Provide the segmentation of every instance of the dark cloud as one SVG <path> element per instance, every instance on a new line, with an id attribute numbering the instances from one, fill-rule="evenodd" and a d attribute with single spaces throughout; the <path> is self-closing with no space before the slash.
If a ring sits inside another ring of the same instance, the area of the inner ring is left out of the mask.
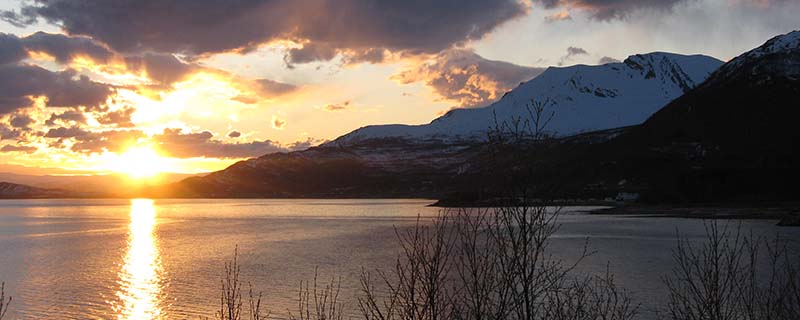
<path id="1" fill-rule="evenodd" d="M 611 57 L 605 56 L 598 61 L 598 64 L 600 64 L 600 65 L 612 63 L 617 63 L 622 62 L 619 60 Z"/>
<path id="2" fill-rule="evenodd" d="M 526 2 L 515 0 L 380 1 L 368 0 L 247 0 L 228 1 L 206 0 L 128 0 L 106 1 L 82 0 L 37 0 L 32 4 L 23 6 L 19 12 L 3 13 L 4 20 L 21 25 L 29 24 L 36 18 L 42 18 L 61 27 L 70 34 L 91 36 L 124 53 L 152 51 L 191 54 L 215 53 L 234 50 L 250 50 L 263 43 L 276 40 L 294 40 L 306 45 L 287 52 L 287 63 L 296 63 L 330 59 L 339 52 L 376 60 L 381 56 L 373 48 L 416 53 L 434 53 L 464 42 L 481 38 L 502 23 L 525 14 L 528 9 Z"/>
<path id="3" fill-rule="evenodd" d="M 443 52 L 434 58 L 432 62 L 425 63 L 392 76 L 393 79 L 405 84 L 417 82 L 423 82 L 434 89 L 443 99 L 455 101 L 459 107 L 475 107 L 484 105 L 502 97 L 504 93 L 517 86 L 521 82 L 526 81 L 540 74 L 544 69 L 516 65 L 508 62 L 488 60 L 470 50 L 460 49 L 455 49 Z"/>
<path id="4" fill-rule="evenodd" d="M 35 13 L 26 8 L 22 8 L 20 13 L 13 11 L 6 11 L 0 12 L 0 19 L 5 21 L 16 27 L 23 28 L 36 22 L 36 18 Z"/>
<path id="5" fill-rule="evenodd" d="M 345 102 L 337 104 L 329 104 L 324 107 L 324 110 L 333 112 L 338 111 L 342 111 L 348 109 L 350 105 L 350 101 L 345 101 Z"/>
<path id="6" fill-rule="evenodd" d="M 27 127 L 35 122 L 35 120 L 34 119 L 27 115 L 22 114 L 20 115 L 15 115 L 11 118 L 10 123 L 12 127 L 17 128 L 29 128 Z"/>
<path id="7" fill-rule="evenodd" d="M 61 113 L 52 113 L 49 119 L 45 121 L 45 124 L 49 126 L 53 126 L 59 123 L 64 123 L 69 124 L 69 122 L 74 122 L 80 124 L 86 124 L 87 119 L 83 112 L 76 110 L 68 110 Z"/>
<path id="8" fill-rule="evenodd" d="M 152 137 L 152 139 L 158 143 L 162 150 L 171 156 L 182 158 L 203 157 L 226 158 L 245 158 L 259 156 L 270 153 L 289 151 L 278 143 L 269 140 L 248 142 L 244 143 L 226 143 L 222 141 L 213 139 L 213 134 L 207 131 L 196 133 L 184 133 L 179 129 L 165 129 L 163 133 Z"/>
<path id="9" fill-rule="evenodd" d="M 0 123 L 0 140 L 13 139 L 17 138 L 21 136 L 22 132 L 21 130 L 11 128 L 4 125 Z"/>
<path id="10" fill-rule="evenodd" d="M 103 45 L 87 37 L 72 37 L 60 34 L 53 34 L 42 32 L 37 32 L 33 34 L 22 38 L 12 34 L 0 33 L 0 64 L 16 63 L 28 57 L 31 51 L 44 53 L 52 57 L 58 62 L 64 64 L 69 62 L 78 57 L 85 57 L 99 63 L 106 63 L 114 57 L 115 53 Z"/>
<path id="11" fill-rule="evenodd" d="M 54 57 L 58 63 L 67 63 L 78 57 L 87 57 L 96 62 L 101 63 L 107 63 L 115 54 L 104 46 L 89 38 L 83 37 L 72 37 L 60 34 L 53 34 L 42 32 L 38 32 L 26 37 L 20 39 L 27 50 L 42 52 Z"/>
<path id="12" fill-rule="evenodd" d="M 378 48 L 372 48 L 374 49 L 369 49 L 357 51 L 351 51 L 346 54 L 344 61 L 344 65 L 352 65 L 366 62 L 367 63 L 379 63 L 384 61 L 389 53 L 386 49 Z"/>
<path id="13" fill-rule="evenodd" d="M 577 55 L 585 55 L 589 53 L 585 50 L 585 49 L 577 47 L 568 47 L 567 50 L 567 56 L 570 57 Z"/>
<path id="14" fill-rule="evenodd" d="M 603 20 L 620 19 L 626 17 L 632 12 L 642 10 L 653 10 L 670 11 L 677 3 L 692 1 L 694 0 L 533 0 L 533 3 L 540 4 L 549 9 L 559 8 L 585 10 L 589 12 L 594 19 Z"/>
<path id="15" fill-rule="evenodd" d="M 149 53 L 139 56 L 128 56 L 124 58 L 127 70 L 139 73 L 144 72 L 150 80 L 163 85 L 169 85 L 183 79 L 190 74 L 202 68 L 193 64 L 185 63 L 171 54 L 158 54 Z"/>
<path id="16" fill-rule="evenodd" d="M 228 137 L 233 138 L 237 138 L 241 136 L 241 133 L 238 131 L 235 130 L 228 133 Z"/>
<path id="17" fill-rule="evenodd" d="M 59 72 L 53 72 L 37 66 L 29 65 L 10 65 L 0 65 L 0 114 L 7 113 L 19 108 L 31 106 L 30 96 L 46 96 L 48 100 L 47 106 L 62 107 L 70 107 L 85 106 L 90 108 L 101 105 L 111 93 L 111 88 L 107 85 L 92 81 L 87 76 L 79 76 L 73 69 Z"/>
<path id="18" fill-rule="evenodd" d="M 293 151 L 297 151 L 304 150 L 309 148 L 323 143 L 327 141 L 326 140 L 316 139 L 310 137 L 305 140 L 303 140 L 297 141 L 293 143 L 291 143 L 288 147 L 289 150 Z"/>
<path id="19" fill-rule="evenodd" d="M 100 113 L 96 119 L 100 124 L 109 125 L 113 125 L 119 127 L 133 127 L 134 125 L 131 120 L 132 115 L 136 110 L 130 107 L 126 107 L 118 110 Z"/>
<path id="20" fill-rule="evenodd" d="M 28 154 L 36 152 L 38 150 L 36 147 L 28 146 L 6 145 L 4 145 L 1 149 L 0 147 L 0 152 L 17 152 L 28 153 Z"/>
<path id="21" fill-rule="evenodd" d="M 571 46 L 567 48 L 567 52 L 565 55 L 561 57 L 559 62 L 558 65 L 560 66 L 564 65 L 567 61 L 571 60 L 574 56 L 583 55 L 588 55 L 588 53 L 585 49 Z"/>
<path id="22" fill-rule="evenodd" d="M 15 63 L 26 58 L 28 54 L 23 45 L 21 40 L 16 36 L 12 34 L 0 33 L 0 64 Z"/>
<path id="23" fill-rule="evenodd" d="M 49 129 L 45 136 L 47 138 L 71 138 L 82 137 L 86 136 L 90 134 L 90 132 L 81 128 L 77 126 L 70 127 L 61 127 Z"/>
<path id="24" fill-rule="evenodd" d="M 338 53 L 337 49 L 327 45 L 321 44 L 308 43 L 302 47 L 289 49 L 284 56 L 284 61 L 289 68 L 293 68 L 292 64 L 299 64 L 317 61 L 327 61 L 333 59 Z"/>

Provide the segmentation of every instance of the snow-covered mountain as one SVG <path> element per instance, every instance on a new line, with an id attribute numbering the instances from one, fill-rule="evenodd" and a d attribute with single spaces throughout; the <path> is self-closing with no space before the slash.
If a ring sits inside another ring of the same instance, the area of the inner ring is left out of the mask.
<path id="1" fill-rule="evenodd" d="M 595 66 L 579 65 L 568 67 L 551 67 L 537 77 L 515 88 L 498 101 L 484 108 L 468 109 L 455 109 L 425 125 L 378 125 L 362 127 L 335 140 L 332 144 L 351 144 L 374 138 L 398 137 L 410 139 L 463 140 L 483 139 L 487 130 L 499 123 L 512 123 L 514 118 L 530 119 L 528 106 L 532 99 L 545 106 L 544 116 L 554 115 L 545 130 L 560 137 L 586 132 L 640 124 L 660 108 L 702 82 L 724 62 L 714 58 L 701 55 L 684 55 L 658 52 L 628 57 L 624 62 Z"/>
<path id="2" fill-rule="evenodd" d="M 784 76 L 797 78 L 800 74 L 800 65 L 797 61 L 796 58 L 800 52 L 800 29 L 786 34 L 777 36 L 769 40 L 761 46 L 738 56 L 727 63 L 711 76 L 716 79 L 722 79 L 731 77 L 734 73 L 738 73 L 742 76 L 762 74 L 769 74 L 772 76 Z M 748 70 L 741 70 L 744 68 Z"/>
<path id="3" fill-rule="evenodd" d="M 795 129 L 800 110 L 797 106 L 800 96 L 800 33 L 794 32 L 776 38 L 728 63 L 708 75 L 720 62 L 711 58 L 660 53 L 632 56 L 624 62 L 595 67 L 585 66 L 552 69 L 519 87 L 494 104 L 482 109 L 454 111 L 426 126 L 373 126 L 360 129 L 333 142 L 301 151 L 272 154 L 239 162 L 222 171 L 187 179 L 154 192 L 157 196 L 184 197 L 429 197 L 450 199 L 449 204 L 472 205 L 499 195 L 508 183 L 508 174 L 536 171 L 536 183 L 553 196 L 571 199 L 600 199 L 624 192 L 636 192 L 649 201 L 746 201 L 764 199 L 796 199 L 796 181 L 800 180 L 800 131 Z M 500 150 L 478 140 L 456 139 L 460 137 L 480 137 L 476 133 L 493 125 L 493 113 L 506 118 L 527 113 L 525 103 L 533 97 L 555 101 L 550 107 L 558 112 L 551 125 L 563 135 L 598 128 L 637 125 L 564 137 L 537 150 L 535 162 L 526 153 L 526 143 Z"/>

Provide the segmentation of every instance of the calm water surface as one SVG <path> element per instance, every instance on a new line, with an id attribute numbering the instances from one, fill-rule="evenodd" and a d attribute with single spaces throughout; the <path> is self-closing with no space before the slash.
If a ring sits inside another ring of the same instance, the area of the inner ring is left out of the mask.
<path id="1" fill-rule="evenodd" d="M 212 315 L 218 303 L 218 293 L 224 265 L 238 245 L 242 277 L 263 293 L 272 315 L 283 316 L 294 307 L 299 281 L 313 279 L 315 266 L 319 268 L 320 278 L 342 277 L 342 300 L 347 308 L 357 310 L 354 300 L 361 268 L 391 269 L 398 250 L 393 227 L 412 227 L 418 215 L 435 216 L 439 209 L 426 207 L 432 201 L 420 200 L 140 200 L 0 200 L 0 281 L 5 281 L 7 294 L 14 296 L 9 319 L 149 319 L 153 318 L 178 319 Z M 588 236 L 590 249 L 597 252 L 581 264 L 580 272 L 602 273 L 609 266 L 621 285 L 631 290 L 647 315 L 651 314 L 666 297 L 660 279 L 672 267 L 670 251 L 675 245 L 676 230 L 693 241 L 701 241 L 704 234 L 702 220 L 672 218 L 591 216 L 584 213 L 588 208 L 568 208 L 559 221 L 563 224 L 552 244 L 554 255 L 569 261 L 580 253 Z M 744 228 L 758 233 L 773 234 L 778 232 L 794 241 L 800 241 L 800 229 L 774 227 L 774 221 L 744 221 Z"/>

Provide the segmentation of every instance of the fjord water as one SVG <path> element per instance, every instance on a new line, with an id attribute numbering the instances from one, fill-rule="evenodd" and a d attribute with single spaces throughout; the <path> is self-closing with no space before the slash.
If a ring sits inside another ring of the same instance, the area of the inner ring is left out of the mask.
<path id="1" fill-rule="evenodd" d="M 263 292 L 266 305 L 274 316 L 284 316 L 295 307 L 299 282 L 313 279 L 317 267 L 321 283 L 338 276 L 342 279 L 341 297 L 347 309 L 356 312 L 355 296 L 358 290 L 358 276 L 363 268 L 389 270 L 399 249 L 393 229 L 413 226 L 419 214 L 425 222 L 440 210 L 428 206 L 429 200 L 137 200 L 8 200 L 0 202 L 0 281 L 5 281 L 7 293 L 14 297 L 9 319 L 105 319 L 194 318 L 213 315 L 218 305 L 218 293 L 225 263 L 238 246 L 242 279 L 250 282 L 255 290 Z M 703 241 L 704 228 L 701 220 L 672 218 L 603 216 L 585 214 L 587 208 L 566 208 L 559 221 L 563 225 L 553 239 L 552 254 L 571 262 L 580 254 L 588 237 L 589 250 L 596 252 L 582 263 L 579 272 L 603 273 L 609 267 L 623 287 L 631 290 L 646 314 L 652 314 L 667 297 L 660 280 L 672 267 L 670 252 L 676 243 L 676 231 L 691 241 Z M 800 239 L 800 230 L 776 228 L 773 221 L 743 221 L 743 229 L 760 234 L 780 233 L 796 242 Z"/>

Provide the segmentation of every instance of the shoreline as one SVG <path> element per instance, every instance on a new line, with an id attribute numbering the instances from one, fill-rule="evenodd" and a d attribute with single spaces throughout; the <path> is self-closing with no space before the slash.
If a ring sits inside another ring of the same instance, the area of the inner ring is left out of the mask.
<path id="1" fill-rule="evenodd" d="M 800 203 L 766 203 L 764 204 L 703 204 L 687 205 L 683 204 L 669 205 L 650 205 L 632 204 L 592 210 L 588 211 L 587 214 L 594 215 L 612 215 L 629 216 L 704 219 L 757 220 L 777 220 L 779 226 L 800 226 Z"/>

